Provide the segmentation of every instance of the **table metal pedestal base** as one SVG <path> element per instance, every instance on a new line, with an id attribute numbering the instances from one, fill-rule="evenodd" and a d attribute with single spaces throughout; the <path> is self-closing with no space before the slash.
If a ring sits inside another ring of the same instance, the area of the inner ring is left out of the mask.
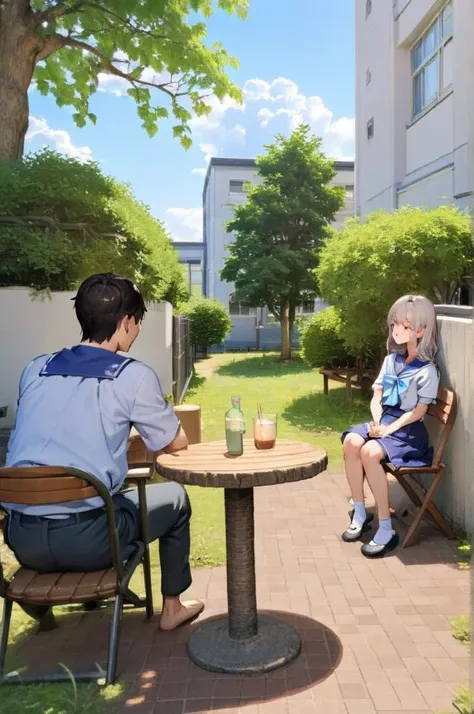
<path id="1" fill-rule="evenodd" d="M 300 637 L 293 627 L 275 618 L 265 615 L 258 615 L 258 635 L 246 640 L 237 640 L 229 637 L 228 617 L 221 617 L 204 622 L 191 633 L 188 642 L 188 653 L 193 662 L 204 669 L 220 673 L 239 674 L 262 674 L 288 664 L 299 655 L 301 648 Z"/>

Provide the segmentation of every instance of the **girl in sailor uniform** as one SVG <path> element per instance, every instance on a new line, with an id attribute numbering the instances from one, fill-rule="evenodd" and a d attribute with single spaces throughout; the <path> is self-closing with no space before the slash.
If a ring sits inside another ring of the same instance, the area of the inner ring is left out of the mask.
<path id="1" fill-rule="evenodd" d="M 431 465 L 433 453 L 423 419 L 430 405 L 436 402 L 439 384 L 439 371 L 435 361 L 438 347 L 436 313 L 433 304 L 424 296 L 403 296 L 391 307 L 387 320 L 389 333 L 387 344 L 388 355 L 385 359 L 379 375 L 373 386 L 374 394 L 371 403 L 372 421 L 352 427 L 342 434 L 346 476 L 351 490 L 354 507 L 349 528 L 341 535 L 345 542 L 355 542 L 369 528 L 374 515 L 365 513 L 363 481 L 366 476 L 376 502 L 379 524 L 373 540 L 362 546 L 361 551 L 366 557 L 381 557 L 398 545 L 399 537 L 392 525 L 390 516 L 388 482 L 382 463 L 389 462 L 398 467 L 419 467 Z"/>

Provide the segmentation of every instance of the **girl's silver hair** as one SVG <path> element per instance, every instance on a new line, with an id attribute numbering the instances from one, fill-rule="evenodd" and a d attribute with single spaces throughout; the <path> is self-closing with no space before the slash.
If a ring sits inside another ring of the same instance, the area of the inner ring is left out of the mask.
<path id="1" fill-rule="evenodd" d="M 424 330 L 422 338 L 418 341 L 417 352 L 417 356 L 422 360 L 434 362 L 438 351 L 438 332 L 435 308 L 431 301 L 423 296 L 415 295 L 407 295 L 398 299 L 390 309 L 387 319 L 389 334 L 387 342 L 388 353 L 396 351 L 401 352 L 406 350 L 399 345 L 397 345 L 392 336 L 392 325 L 402 323 L 406 321 L 410 323 L 415 331 Z"/>

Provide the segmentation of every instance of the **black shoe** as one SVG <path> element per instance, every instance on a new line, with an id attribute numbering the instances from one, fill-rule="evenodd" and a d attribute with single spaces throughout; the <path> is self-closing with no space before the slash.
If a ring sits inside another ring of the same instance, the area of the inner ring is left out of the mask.
<path id="1" fill-rule="evenodd" d="M 99 609 L 101 604 L 101 600 L 91 600 L 93 601 L 88 601 L 83 604 L 83 607 L 85 611 L 94 611 Z"/>
<path id="2" fill-rule="evenodd" d="M 36 620 L 39 624 L 38 632 L 45 632 L 54 630 L 57 626 L 52 607 L 48 606 L 33 605 L 25 603 L 18 602 L 18 604 L 28 616 Z"/>
<path id="3" fill-rule="evenodd" d="M 374 518 L 374 515 L 369 513 L 363 525 L 359 527 L 356 527 L 351 524 L 347 530 L 342 534 L 342 539 L 346 542 L 354 542 L 360 539 L 363 533 L 367 532 L 371 529 L 370 525 Z M 354 514 L 353 510 L 350 515 L 352 521 Z"/>
<path id="4" fill-rule="evenodd" d="M 361 552 L 365 557 L 370 558 L 378 558 L 383 557 L 387 554 L 395 549 L 399 544 L 399 536 L 395 531 L 391 539 L 388 543 L 384 545 L 378 544 L 372 541 L 369 543 L 361 546 Z"/>

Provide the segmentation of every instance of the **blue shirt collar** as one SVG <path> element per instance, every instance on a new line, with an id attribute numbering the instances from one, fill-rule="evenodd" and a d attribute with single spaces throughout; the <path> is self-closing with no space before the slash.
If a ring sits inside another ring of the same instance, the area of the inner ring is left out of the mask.
<path id="1" fill-rule="evenodd" d="M 101 379 L 115 379 L 133 359 L 119 355 L 104 349 L 81 344 L 70 349 L 66 348 L 52 355 L 40 372 L 40 376 L 70 376 Z"/>

